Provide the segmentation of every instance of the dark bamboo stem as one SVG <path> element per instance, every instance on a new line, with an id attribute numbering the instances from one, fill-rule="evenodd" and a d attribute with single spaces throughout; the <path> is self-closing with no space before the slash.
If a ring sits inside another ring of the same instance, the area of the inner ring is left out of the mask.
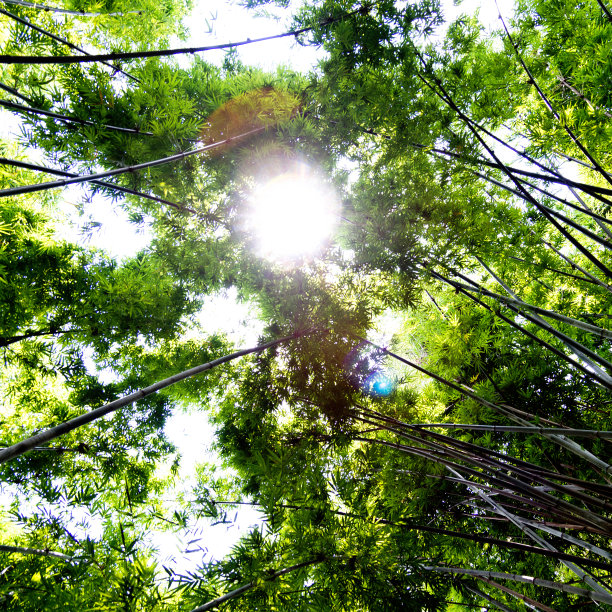
<path id="1" fill-rule="evenodd" d="M 608 19 L 608 20 L 612 22 L 612 14 L 605 4 L 604 4 L 603 0 L 597 0 L 598 3 L 604 13 Z"/>
<path id="2" fill-rule="evenodd" d="M 334 24 L 364 13 L 363 7 L 335 18 L 329 18 L 311 26 L 307 26 L 278 34 L 245 40 L 198 47 L 194 47 L 117 53 L 95 54 L 87 56 L 38 56 L 16 55 L 0 55 L 0 64 L 32 64 L 36 65 L 51 64 L 69 64 L 149 58 L 154 57 L 167 57 L 179 55 L 200 53 L 215 50 L 230 49 L 261 42 L 290 37 L 296 37 L 302 34 L 313 30 L 318 27 Z"/>
<path id="3" fill-rule="evenodd" d="M 336 515 L 368 522 L 374 522 L 411 531 L 424 532 L 472 541 L 481 544 L 489 544 L 503 548 L 537 554 L 546 557 L 560 559 L 559 555 L 563 556 L 564 560 L 582 562 L 584 558 L 568 553 L 558 553 L 542 548 L 523 543 L 495 538 L 481 534 L 467 533 L 435 527 L 425 524 L 419 524 L 403 519 L 393 521 L 378 517 L 373 518 L 345 511 L 326 509 L 326 511 Z M 260 507 L 264 504 L 257 502 L 214 500 L 213 505 L 238 505 L 254 507 Z M 275 508 L 295 510 L 317 511 L 321 508 L 292 504 L 274 503 Z"/>
<path id="4" fill-rule="evenodd" d="M 181 212 L 185 212 L 196 216 L 204 221 L 223 224 L 222 220 L 217 216 L 199 212 L 189 207 L 147 193 L 141 192 L 119 185 L 104 181 L 92 180 L 90 183 L 106 188 L 154 201 L 171 207 Z M 26 169 L 48 173 L 53 175 L 71 177 L 78 177 L 78 174 L 60 170 L 54 169 L 16 160 L 12 160 L 4 158 L 0 158 L 0 164 L 6 164 Z"/>
<path id="5" fill-rule="evenodd" d="M 316 330 L 310 329 L 298 332 L 290 336 L 283 337 L 249 349 L 243 349 L 190 369 L 157 382 L 149 386 L 83 414 L 70 420 L 41 432 L 0 451 L 0 464 L 24 454 L 32 449 L 82 426 L 155 393 L 176 383 L 246 355 L 261 352 L 275 346 L 315 332 Z"/>
<path id="6" fill-rule="evenodd" d="M 71 10 L 53 7 L 36 3 L 30 2 L 26 0 L 2 0 L 4 3 L 38 9 L 45 12 L 50 12 L 80 16 L 90 17 L 111 16 L 124 16 L 130 14 L 142 15 L 143 11 L 138 10 L 125 12 L 101 13 L 95 13 L 78 10 Z"/>
<path id="7" fill-rule="evenodd" d="M 0 99 L 0 105 L 12 110 L 37 115 L 58 119 L 64 122 L 75 123 L 87 126 L 92 126 L 101 129 L 133 134 L 151 136 L 155 135 L 151 132 L 142 131 L 137 128 L 128 128 L 105 124 L 75 117 L 56 113 L 51 111 L 47 111 L 42 109 L 28 107 L 8 100 Z"/>
<path id="8" fill-rule="evenodd" d="M 525 303 L 520 300 L 508 298 L 487 290 L 483 287 L 468 277 L 456 271 L 454 273 L 470 284 L 470 285 L 465 285 L 456 281 L 451 281 L 454 287 L 469 291 L 475 292 L 492 298 L 504 303 L 509 309 L 523 317 L 541 329 L 545 330 L 559 339 L 570 349 L 579 353 L 581 358 L 585 360 L 585 356 L 589 359 L 597 362 L 604 367 L 612 369 L 612 364 L 608 361 L 587 347 L 555 328 L 539 317 L 529 314 L 529 310 L 549 316 L 558 320 L 562 319 L 564 323 L 569 323 L 569 317 L 565 317 L 551 311 L 544 312 L 545 309 L 537 308 Z M 610 333 L 602 329 L 606 337 Z M 612 377 L 610 377 L 609 383 L 612 384 Z M 577 324 L 581 322 L 574 320 Z M 609 376 L 605 371 L 605 376 Z"/>
<path id="9" fill-rule="evenodd" d="M 211 150 L 262 132 L 267 128 L 263 126 L 224 140 L 199 147 L 190 151 L 184 152 L 167 157 L 146 162 L 127 167 L 118 168 L 89 175 L 78 175 L 74 177 L 58 181 L 51 181 L 46 183 L 29 185 L 7 189 L 0 190 L 0 197 L 4 197 L 41 191 L 69 185 L 96 181 L 99 179 L 122 174 L 134 172 L 164 164 L 182 160 L 190 156 L 203 153 L 207 151 Z"/>
<path id="10" fill-rule="evenodd" d="M 243 594 L 258 585 L 260 581 L 253 581 L 235 589 L 224 595 L 208 602 L 192 610 L 191 612 L 206 612 L 222 604 Z M 322 563 L 328 559 L 324 556 L 319 556 L 314 559 L 299 563 L 267 575 L 262 578 L 267 582 L 275 580 L 280 577 L 303 568 Z"/>
<path id="11" fill-rule="evenodd" d="M 38 32 L 51 38 L 57 42 L 65 45 L 74 50 L 89 56 L 91 54 L 78 46 L 34 24 L 27 20 L 1 8 L 0 9 L 0 14 L 3 14 L 16 21 Z M 113 74 L 119 72 L 134 82 L 141 83 L 141 80 L 134 76 L 124 71 L 118 66 L 105 62 L 101 62 L 105 65 L 113 70 Z"/>
<path id="12" fill-rule="evenodd" d="M 451 286 L 464 295 L 516 329 L 524 335 L 538 343 L 552 353 L 559 357 L 590 378 L 594 378 L 608 389 L 612 389 L 612 385 L 604 378 L 597 373 L 592 371 L 565 353 L 506 316 L 498 309 L 494 309 L 480 300 L 470 292 L 459 287 L 457 283 L 432 270 L 430 272 L 433 277 Z"/>
<path id="13" fill-rule="evenodd" d="M 540 97 L 550 112 L 568 135 L 574 143 L 587 158 L 599 173 L 605 178 L 608 183 L 612 184 L 612 178 L 603 168 L 584 146 L 578 138 L 568 126 L 561 119 L 558 113 L 552 105 L 537 82 L 523 59 L 518 46 L 511 35 L 503 18 L 500 13 L 499 17 L 505 32 L 522 67 Z"/>

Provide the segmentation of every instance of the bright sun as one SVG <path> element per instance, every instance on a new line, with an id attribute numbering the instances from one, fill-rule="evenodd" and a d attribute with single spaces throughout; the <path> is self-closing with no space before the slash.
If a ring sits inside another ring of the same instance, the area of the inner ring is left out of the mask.
<path id="1" fill-rule="evenodd" d="M 300 165 L 294 170 L 279 175 L 255 187 L 250 196 L 250 215 L 249 224 L 256 237 L 258 254 L 269 259 L 280 261 L 292 260 L 313 255 L 322 248 L 329 237 L 337 221 L 337 199 L 331 188 L 305 166 Z"/>

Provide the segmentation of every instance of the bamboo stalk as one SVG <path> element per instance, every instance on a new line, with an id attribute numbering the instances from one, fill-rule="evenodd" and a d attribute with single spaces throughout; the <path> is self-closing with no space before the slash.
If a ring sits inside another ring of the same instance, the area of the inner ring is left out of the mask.
<path id="1" fill-rule="evenodd" d="M 73 558 L 67 555 L 47 549 L 36 549 L 27 547 L 23 547 L 7 545 L 0 545 L 0 552 L 14 553 L 26 555 L 31 555 L 51 557 L 60 559 L 64 561 L 73 561 Z"/>
<path id="2" fill-rule="evenodd" d="M 516 322 L 502 314 L 499 309 L 494 309 L 480 300 L 469 291 L 467 291 L 458 286 L 457 282 L 451 280 L 432 270 L 430 272 L 434 277 L 451 286 L 464 295 L 513 327 L 529 338 L 540 344 L 545 348 L 585 374 L 589 377 L 594 379 L 606 387 L 612 390 L 612 385 L 608 382 L 606 377 L 600 376 L 598 372 L 588 368 L 579 362 L 573 359 L 569 356 Z"/>
<path id="3" fill-rule="evenodd" d="M 27 97 L 22 94 L 16 89 L 8 86 L 0 82 L 0 89 L 15 96 L 16 97 L 26 102 L 32 106 L 34 106 L 37 104 L 33 100 Z"/>
<path id="4" fill-rule="evenodd" d="M 399 361 L 406 364 L 464 395 L 473 399 L 482 405 L 503 414 L 519 424 L 526 426 L 531 426 L 532 424 L 524 420 L 498 405 L 488 401 L 477 394 L 472 390 L 466 387 L 455 384 L 407 359 L 400 356 L 360 336 L 355 335 L 355 337 L 381 351 Z M 563 436 L 555 434 L 545 435 L 549 439 L 564 447 L 582 458 L 596 466 L 607 474 L 612 474 L 612 466 L 603 461 L 579 445 Z"/>
<path id="5" fill-rule="evenodd" d="M 473 444 L 465 441 L 460 441 L 461 445 L 467 448 L 473 449 L 473 454 L 483 453 L 501 460 L 507 463 L 520 467 L 526 474 L 540 476 L 549 480 L 560 480 L 576 490 L 588 490 L 592 492 L 608 498 L 612 497 L 612 487 L 575 478 L 546 470 L 537 465 L 506 455 L 494 450 L 479 446 Z M 376 411 L 358 406 L 359 411 L 383 422 L 391 423 L 396 426 L 410 429 L 414 431 L 419 431 L 419 426 L 402 422 L 382 414 Z M 453 440 L 455 439 L 444 436 L 445 441 Z M 526 431 L 535 431 L 530 427 L 525 427 Z M 513 408 L 504 404 L 504 408 L 512 409 Z M 559 428 L 559 432 L 565 432 L 565 429 Z"/>
<path id="6" fill-rule="evenodd" d="M 557 612 L 557 610 L 528 597 L 525 595 L 494 581 L 483 577 L 477 577 L 482 581 L 504 592 L 521 601 L 530 608 L 535 609 L 542 610 L 542 612 Z"/>
<path id="7" fill-rule="evenodd" d="M 586 331 L 603 339 L 612 339 L 612 331 L 563 315 L 559 313 L 530 304 L 513 294 L 511 298 L 496 293 L 478 285 L 478 292 L 486 296 L 507 304 L 522 308 L 572 326 L 580 330 Z M 459 286 L 467 290 L 473 291 L 475 289 L 462 283 L 454 281 Z M 612 364 L 604 360 L 611 368 Z M 480 262 L 481 260 L 476 256 L 474 257 Z"/>
<path id="8" fill-rule="evenodd" d="M 316 330 L 310 329 L 268 342 L 253 348 L 243 349 L 189 369 L 157 382 L 119 399 L 113 401 L 63 423 L 43 431 L 0 451 L 0 464 L 24 454 L 32 449 L 102 417 L 181 381 L 228 362 L 249 354 L 258 353 L 275 346 L 315 332 Z"/>
<path id="9" fill-rule="evenodd" d="M 2 0 L 4 3 L 38 9 L 47 12 L 52 12 L 71 15 L 92 17 L 107 16 L 122 16 L 130 14 L 142 15 L 144 11 L 137 10 L 124 12 L 102 13 L 95 13 L 78 10 L 71 10 L 53 7 L 37 3 L 26 1 L 28 0 Z"/>
<path id="10" fill-rule="evenodd" d="M 556 337 L 579 358 L 583 360 L 594 372 L 587 369 L 586 372 L 590 375 L 596 374 L 598 379 L 603 382 L 608 388 L 612 388 L 612 376 L 598 366 L 595 361 L 608 368 L 612 369 L 612 364 L 596 353 L 587 347 L 550 325 L 539 317 L 528 314 L 525 310 L 518 307 L 509 302 L 504 301 L 505 305 L 511 310 L 533 323 L 540 328 L 548 332 Z M 448 279 L 437 273 L 435 275 L 463 293 L 466 294 L 472 292 L 486 295 L 486 290 L 476 283 L 462 274 L 456 271 L 453 273 L 470 282 L 475 287 L 470 287 L 459 282 Z M 526 333 L 523 327 L 518 326 L 516 327 Z M 573 364 L 577 363 L 572 360 Z"/>
<path id="11" fill-rule="evenodd" d="M 265 130 L 266 126 L 262 126 L 227 139 L 199 147 L 195 149 L 163 158 L 161 158 L 127 167 L 123 167 L 88 175 L 79 175 L 67 179 L 0 190 L 0 197 L 5 197 L 40 191 L 69 185 L 95 181 L 99 179 L 137 171 L 173 162 L 182 160 L 190 156 L 202 153 L 261 132 Z"/>
<path id="12" fill-rule="evenodd" d="M 612 555 L 610 552 L 580 538 L 571 536 L 550 526 L 541 524 L 536 521 L 531 521 L 527 519 L 522 519 L 525 523 L 535 528 L 545 532 L 573 545 L 581 547 L 595 554 L 602 556 L 611 561 L 612 561 Z"/>
<path id="13" fill-rule="evenodd" d="M 608 19 L 608 20 L 612 22 L 612 14 L 605 4 L 604 4 L 603 0 L 597 0 L 598 3 L 604 13 Z"/>
<path id="14" fill-rule="evenodd" d="M 597 439 L 612 439 L 612 431 L 588 430 L 565 428 L 547 428 L 535 426 L 531 427 L 519 426 L 487 425 L 460 423 L 417 423 L 413 424 L 407 424 L 408 427 L 428 429 L 431 428 L 454 429 L 464 430 L 483 431 L 497 433 L 554 434 L 561 434 L 570 436 L 583 437 Z"/>
<path id="15" fill-rule="evenodd" d="M 29 21 L 10 12 L 0 8 L 0 14 L 3 14 L 16 21 L 36 31 L 53 39 L 54 40 L 86 55 L 90 55 L 90 53 L 78 46 L 71 43 L 67 40 L 56 35 L 34 24 Z M 119 72 L 134 82 L 141 83 L 141 80 L 134 76 L 124 71 L 118 66 L 105 62 L 101 62 L 113 70 L 113 74 Z"/>
<path id="16" fill-rule="evenodd" d="M 503 540 L 476 533 L 465 533 L 458 531 L 434 527 L 430 525 L 416 524 L 408 520 L 402 519 L 392 521 L 378 517 L 369 517 L 339 510 L 327 509 L 325 511 L 337 515 L 369 522 L 374 522 L 411 531 L 424 532 L 472 541 L 481 544 L 490 544 L 504 548 L 537 554 L 549 558 L 571 560 L 579 562 L 584 560 L 574 554 L 553 552 L 547 549 L 509 540 Z M 264 503 L 252 501 L 248 502 L 236 500 L 216 500 L 211 500 L 213 505 L 263 507 Z M 296 510 L 317 511 L 321 509 L 314 506 L 307 506 L 292 504 L 276 503 L 273 508 Z"/>
<path id="17" fill-rule="evenodd" d="M 510 259 L 532 266 L 536 267 L 540 266 L 544 269 L 555 273 L 564 276 L 588 283 L 595 284 L 594 281 L 589 278 L 576 275 L 554 268 L 540 264 L 535 262 L 531 262 L 521 258 L 511 255 L 503 253 L 503 256 Z"/>
<path id="18" fill-rule="evenodd" d="M 575 519 L 580 516 L 582 521 L 604 531 L 608 535 L 612 533 L 612 522 L 588 510 L 584 510 L 566 501 L 535 489 L 514 478 L 504 475 L 498 471 L 494 475 L 489 474 L 486 478 L 494 484 L 502 485 L 496 490 L 499 494 L 512 497 L 529 505 L 534 505 L 538 507 L 546 507 L 557 516 L 563 516 Z M 359 441 L 368 441 L 400 450 L 435 462 L 445 466 L 452 471 L 460 470 L 476 478 L 484 478 L 483 473 L 441 457 L 439 453 L 432 453 L 418 448 L 371 438 L 354 437 Z M 526 493 L 538 500 L 537 502 L 506 490 L 507 485 L 511 487 L 516 491 Z M 447 448 L 444 453 L 456 459 L 468 460 Z M 466 483 L 477 488 L 482 486 L 475 482 L 465 479 Z"/>
<path id="19" fill-rule="evenodd" d="M 481 448 L 471 444 L 432 432 L 422 432 L 436 440 L 444 442 L 450 446 L 445 447 L 426 439 L 420 439 L 392 428 L 384 427 L 390 431 L 413 442 L 419 442 L 428 446 L 436 451 L 444 453 L 457 460 L 466 462 L 490 474 L 487 478 L 494 484 L 499 483 L 502 487 L 507 486 L 513 491 L 526 495 L 545 503 L 549 508 L 556 505 L 566 513 L 568 517 L 579 516 L 598 528 L 612 532 L 612 523 L 589 510 L 582 509 L 574 504 L 553 496 L 538 488 L 521 481 L 505 472 L 510 472 L 529 480 L 537 482 L 555 491 L 569 495 L 584 502 L 606 509 L 610 507 L 609 503 L 563 485 L 558 484 L 531 471 L 527 472 L 518 467 L 478 454 Z M 478 471 L 469 468 L 469 474 L 475 477 L 482 476 Z"/>
<path id="20" fill-rule="evenodd" d="M 608 277 L 612 277 L 612 271 L 606 266 L 585 247 L 581 243 L 554 218 L 562 215 L 538 202 L 525 188 L 522 181 L 510 174 L 509 175 L 513 182 L 520 188 L 517 190 L 480 172 L 472 171 L 474 175 L 513 194 L 518 197 L 531 204 L 572 244 L 586 257 Z M 598 241 L 603 240 L 598 237 Z M 564 220 L 568 219 L 565 216 Z"/>
<path id="21" fill-rule="evenodd" d="M 579 271 L 586 276 L 591 279 L 591 281 L 607 290 L 612 293 L 612 287 L 599 279 L 593 275 L 576 263 L 570 258 L 564 254 L 553 245 L 546 240 L 542 239 L 542 243 L 544 244 L 551 250 L 569 264 L 571 268 Z"/>
<path id="22" fill-rule="evenodd" d="M 241 595 L 251 589 L 258 585 L 258 581 L 253 581 L 227 593 L 224 595 L 208 602 L 192 610 L 192 612 L 206 612 L 224 603 Z M 324 557 L 319 557 L 312 560 L 299 563 L 275 572 L 271 575 L 262 577 L 266 582 L 274 580 L 289 573 L 293 572 L 306 567 L 321 563 L 327 559 Z"/>
<path id="23" fill-rule="evenodd" d="M 189 207 L 146 193 L 134 190 L 117 184 L 104 181 L 92 180 L 90 183 L 106 188 L 143 198 L 169 206 L 181 212 L 186 212 L 192 214 L 205 221 L 218 223 L 222 223 L 221 219 L 216 216 L 199 212 Z M 6 164 L 26 169 L 48 173 L 54 175 L 70 177 L 78 177 L 78 174 L 60 170 L 54 169 L 12 159 L 0 158 L 0 164 Z"/>
<path id="24" fill-rule="evenodd" d="M 46 111 L 42 109 L 28 107 L 8 100 L 0 99 L 0 105 L 6 108 L 27 113 L 58 119 L 65 122 L 77 123 L 86 126 L 92 126 L 106 130 L 116 131 L 140 135 L 153 136 L 155 135 L 151 132 L 142 131 L 137 128 L 127 128 L 95 122 L 71 116 L 64 115 L 50 111 Z"/>
<path id="25" fill-rule="evenodd" d="M 525 303 L 517 296 L 477 257 L 476 258 L 479 262 L 514 299 L 520 305 L 517 306 L 509 301 L 505 301 L 503 296 L 499 296 L 506 304 L 510 309 L 559 339 L 568 348 L 589 365 L 590 367 L 598 372 L 600 376 L 612 384 L 612 376 L 594 363 L 596 362 L 612 371 L 612 363 L 600 356 L 600 355 L 551 325 L 536 314 L 532 315 L 528 314 L 525 310 L 532 310 L 526 306 L 521 306 Z M 454 272 L 459 276 L 473 285 L 481 293 L 491 293 L 496 296 L 493 292 L 489 292 L 480 285 L 467 277 L 460 273 Z M 566 322 L 573 321 L 579 322 L 549 310 L 549 318 L 557 318 L 564 317 Z M 463 288 L 473 292 L 475 290 L 463 285 Z"/>
<path id="26" fill-rule="evenodd" d="M 518 178 L 513 175 L 505 164 L 504 165 L 494 151 L 481 136 L 477 130 L 473 121 L 459 108 L 436 75 L 432 74 L 433 79 L 438 89 L 431 84 L 421 73 L 417 73 L 418 77 L 429 89 L 455 112 L 489 155 L 523 195 L 525 199 L 536 207 L 559 232 L 579 250 L 597 267 L 608 277 L 612 278 L 612 271 L 600 261 L 566 230 L 559 223 L 552 215 L 542 208 L 539 202 L 527 191 Z M 421 53 L 416 46 L 412 43 L 413 50 L 426 72 L 428 67 Z M 511 189 L 500 183 L 500 186 L 506 189 Z"/>
<path id="27" fill-rule="evenodd" d="M 597 171 L 605 178 L 608 183 L 612 184 L 612 178 L 590 153 L 573 132 L 566 123 L 562 121 L 559 115 L 538 84 L 522 57 L 517 44 L 512 37 L 500 12 L 499 15 L 502 25 L 520 64 L 540 97 L 550 112 L 574 143 L 593 165 Z"/>
<path id="28" fill-rule="evenodd" d="M 326 19 L 313 26 L 308 26 L 273 35 L 207 46 L 128 52 L 121 52 L 101 54 L 94 54 L 86 56 L 52 56 L 0 55 L 0 64 L 33 64 L 37 65 L 50 64 L 69 64 L 136 59 L 142 59 L 154 57 L 167 57 L 180 55 L 200 53 L 215 50 L 231 49 L 251 44 L 289 37 L 296 37 L 302 34 L 313 30 L 317 27 L 326 26 L 346 20 L 364 12 L 363 8 L 358 9 L 344 14 L 338 17 Z"/>
<path id="29" fill-rule="evenodd" d="M 612 604 L 612 595 L 595 592 L 552 581 L 540 579 L 535 577 L 484 570 L 478 570 L 466 568 L 431 566 L 421 566 L 428 571 L 433 571 L 441 573 L 449 573 L 481 577 L 489 579 L 503 579 L 530 584 L 556 590 L 561 592 L 573 594 L 589 598 L 597 602 Z"/>
<path id="30" fill-rule="evenodd" d="M 470 586 L 466 586 L 465 588 L 477 596 L 482 598 L 492 604 L 496 608 L 505 612 L 516 612 L 504 604 L 498 601 L 491 596 L 480 589 Z M 490 610 L 490 608 L 486 608 L 486 610 Z"/>
<path id="31" fill-rule="evenodd" d="M 476 494 L 492 508 L 498 513 L 505 517 L 533 540 L 542 546 L 550 550 L 558 552 L 554 546 L 545 540 L 524 523 L 522 519 L 506 510 L 482 491 L 477 489 Z M 606 596 L 611 594 L 592 577 L 586 573 L 583 569 L 572 562 L 563 560 L 562 563 L 577 576 L 597 592 Z M 473 487 L 473 483 L 465 482 L 469 488 Z M 451 469 L 450 471 L 455 473 L 455 475 L 461 478 L 461 475 Z"/>

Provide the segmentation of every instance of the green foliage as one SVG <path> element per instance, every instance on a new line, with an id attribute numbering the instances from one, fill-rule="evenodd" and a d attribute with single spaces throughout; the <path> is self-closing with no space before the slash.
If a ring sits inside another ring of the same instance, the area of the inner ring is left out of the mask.
<path id="1" fill-rule="evenodd" d="M 609 439 L 577 438 L 580 447 L 541 429 L 551 427 L 611 431 L 609 395 L 612 384 L 609 203 L 610 23 L 598 2 L 523 0 L 506 32 L 487 33 L 474 17 L 462 16 L 434 38 L 444 18 L 438 2 L 359 4 L 329 1 L 305 4 L 294 17 L 300 44 L 320 46 L 328 53 L 309 77 L 282 68 L 271 74 L 242 65 L 231 52 L 220 68 L 195 57 L 189 64 L 151 58 L 120 66 L 129 76 L 101 64 L 3 67 L 2 81 L 19 101 L 94 125 L 28 114 L 23 139 L 52 165 L 80 173 L 119 169 L 232 139 L 197 156 L 113 176 L 106 185 L 90 184 L 81 207 L 86 213 L 99 202 L 122 207 L 135 223 L 147 223 L 153 237 L 147 249 L 124 261 L 56 237 L 62 198 L 51 191 L 3 198 L 0 210 L 0 345 L 5 366 L 1 381 L 1 446 L 12 444 L 195 366 L 227 356 L 234 350 L 227 338 L 195 323 L 203 299 L 229 286 L 258 307 L 264 328 L 260 343 L 287 336 L 285 342 L 176 384 L 2 464 L 1 475 L 10 503 L 8 550 L 1 549 L 0 605 L 3 609 L 190 610 L 237 589 L 222 606 L 229 610 L 453 610 L 453 604 L 482 606 L 481 592 L 509 608 L 517 607 L 511 594 L 486 581 L 424 569 L 440 566 L 498 571 L 569 583 L 575 578 L 562 555 L 592 572 L 580 586 L 606 590 L 610 534 Z M 244 221 L 250 190 L 257 181 L 273 177 L 298 160 L 318 167 L 342 199 L 341 223 L 333 241 L 315 259 L 278 263 L 254 256 L 254 237 Z M 76 15 L 58 19 L 22 6 L 14 11 L 50 32 L 99 49 L 146 49 L 166 46 L 188 4 L 121 1 L 103 4 L 71 3 L 70 8 L 101 14 L 87 22 Z M 201 528 L 201 518 L 229 523 L 230 511 L 245 503 L 260 509 L 261 521 L 222 559 L 203 558 L 195 571 L 159 565 L 151 534 L 164 529 L 181 535 Z M 181 483 L 180 460 L 163 431 L 169 415 L 181 409 L 214 423 L 219 464 L 196 467 L 196 481 Z M 65 54 L 62 42 L 10 20 L 2 53 Z M 45 180 L 9 161 L 24 157 L 13 144 L 3 147 L 2 189 Z M 503 582 L 550 609 L 570 610 L 579 600 L 560 591 Z M 548 556 L 524 547 L 535 530 L 555 548 Z M 529 433 L 498 429 L 517 422 L 533 426 Z M 372 382 L 377 375 L 389 377 L 386 395 Z M 392 314 L 399 323 L 393 335 L 384 322 Z M 520 159 L 505 165 L 507 144 Z"/>

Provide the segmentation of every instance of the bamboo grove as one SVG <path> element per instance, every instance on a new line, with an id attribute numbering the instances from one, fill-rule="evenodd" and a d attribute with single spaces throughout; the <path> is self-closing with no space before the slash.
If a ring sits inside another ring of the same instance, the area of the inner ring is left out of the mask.
<path id="1" fill-rule="evenodd" d="M 525 0 L 501 7 L 498 28 L 489 32 L 469 13 L 451 21 L 448 7 L 435 1 L 358 3 L 330 0 L 305 3 L 300 9 L 258 0 L 243 3 L 244 11 L 272 10 L 281 15 L 275 35 L 184 47 L 189 2 L 67 0 L 58 6 L 3 0 L 1 12 L 0 106 L 18 120 L 22 136 L 4 138 L 0 163 L 0 345 L 2 352 L 0 599 L 5 610 L 321 610 L 606 609 L 612 605 L 612 351 L 612 206 L 611 132 L 612 16 L 605 0 Z M 305 165 L 312 166 L 340 202 L 335 233 L 319 254 L 287 263 L 260 257 L 246 211 L 253 184 Z M 100 209 L 118 208 L 151 238 L 138 254 L 119 258 L 61 235 L 64 212 L 75 199 L 86 231 L 95 232 Z M 263 330 L 258 344 L 242 349 L 197 318 L 207 299 L 229 289 L 256 309 Z M 167 438 L 165 424 L 184 411 L 194 431 L 213 423 L 216 462 L 201 461 L 186 479 L 179 450 Z M 274 39 L 294 39 L 294 53 L 315 45 L 323 58 L 309 75 L 282 66 L 273 74 L 247 64 L 249 49 Z M 206 554 L 206 530 L 212 523 L 232 524 L 240 509 L 249 507 L 261 518 L 222 559 Z M 165 531 L 202 548 L 193 568 L 161 560 L 156 538 Z M 222 63 L 207 62 L 207 52 L 227 50 Z"/>

